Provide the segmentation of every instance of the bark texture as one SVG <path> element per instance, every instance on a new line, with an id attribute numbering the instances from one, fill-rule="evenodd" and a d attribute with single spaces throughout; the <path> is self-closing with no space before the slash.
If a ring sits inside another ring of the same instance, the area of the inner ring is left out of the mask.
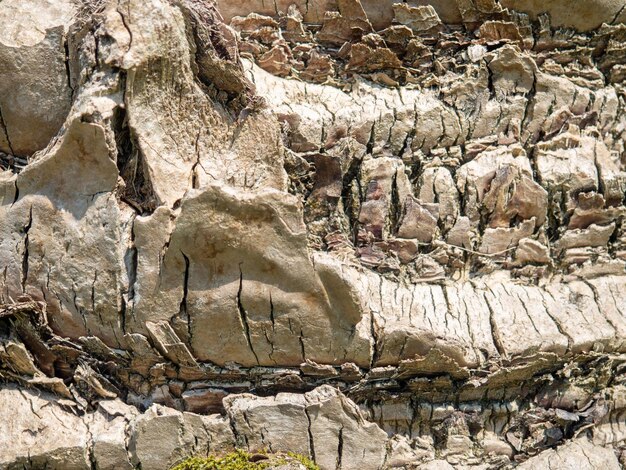
<path id="1" fill-rule="evenodd" d="M 618 468 L 626 463 L 626 8 L 624 0 L 452 0 L 274 0 L 0 0 L 0 301 L 0 469 L 168 469 L 186 457 L 240 449 L 301 452 L 324 469 L 441 468 Z"/>

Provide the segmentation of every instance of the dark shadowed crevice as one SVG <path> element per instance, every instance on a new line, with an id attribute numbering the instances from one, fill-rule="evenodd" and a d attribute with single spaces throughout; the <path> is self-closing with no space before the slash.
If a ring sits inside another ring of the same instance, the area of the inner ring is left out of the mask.
<path id="1" fill-rule="evenodd" d="M 118 193 L 121 200 L 135 209 L 139 215 L 151 214 L 157 206 L 157 199 L 149 176 L 144 157 L 136 143 L 128 124 L 126 111 L 121 108 L 117 108 L 114 119 L 114 128 L 117 151 L 117 165 L 119 173 L 125 184 L 123 187 L 118 188 Z"/>
<path id="2" fill-rule="evenodd" d="M 11 155 L 15 155 L 15 152 L 11 143 L 11 142 L 7 125 L 5 120 L 3 116 L 2 108 L 0 106 L 0 129 L 3 133 L 7 142 L 9 149 Z"/>
<path id="3" fill-rule="evenodd" d="M 69 45 L 67 37 L 63 42 L 64 50 L 64 63 L 66 71 L 67 86 L 71 92 L 72 98 L 74 95 L 74 87 L 72 84 L 71 63 L 70 54 L 70 50 Z M 97 61 L 98 56 L 97 49 L 95 56 Z"/>
<path id="4" fill-rule="evenodd" d="M 5 171 L 11 171 L 14 173 L 19 173 L 25 168 L 28 163 L 27 159 L 13 155 L 5 153 L 0 151 L 0 170 Z"/>
<path id="5" fill-rule="evenodd" d="M 261 364 L 260 363 L 259 359 L 253 347 L 251 340 L 247 311 L 245 309 L 242 303 L 243 277 L 243 274 L 240 264 L 239 268 L 240 272 L 239 282 L 239 286 L 237 294 L 237 306 L 239 317 L 246 339 L 247 344 L 255 358 L 257 364 Z"/>
<path id="6" fill-rule="evenodd" d="M 133 314 L 133 310 L 135 305 L 135 298 L 137 277 L 138 257 L 138 251 L 135 242 L 135 237 L 134 228 L 132 228 L 130 232 L 130 244 L 127 248 L 124 257 L 124 263 L 126 271 L 128 286 L 126 290 L 122 289 L 120 293 L 120 302 L 119 323 L 122 330 L 124 333 L 126 330 L 126 322 L 127 314 Z M 135 218 L 133 217 L 131 226 L 134 226 Z"/>
<path id="7" fill-rule="evenodd" d="M 344 445 L 343 434 L 344 429 L 343 424 L 339 431 L 338 436 L 337 458 L 336 459 L 336 470 L 342 470 L 343 450 Z"/>
<path id="8" fill-rule="evenodd" d="M 307 429 L 309 448 L 310 455 L 314 462 L 316 460 L 316 456 L 313 436 L 311 426 L 312 428 L 312 423 L 310 415 L 306 406 L 305 407 L 304 409 L 308 424 Z"/>
<path id="9" fill-rule="evenodd" d="M 29 231 L 32 227 L 33 215 L 32 205 L 29 212 L 29 218 L 27 224 L 23 227 L 24 237 L 24 249 L 22 257 L 22 292 L 26 293 L 26 284 L 28 279 L 29 263 Z"/>
<path id="10" fill-rule="evenodd" d="M 183 256 L 185 266 L 183 284 L 183 297 L 180 304 L 179 309 L 179 318 L 185 322 L 187 326 L 187 340 L 189 344 L 191 344 L 192 334 L 192 328 L 191 317 L 189 313 L 188 306 L 189 283 L 190 269 L 190 260 L 188 256 L 181 251 L 181 255 Z"/>
<path id="11" fill-rule="evenodd" d="M 179 7 L 185 16 L 190 42 L 195 45 L 193 61 L 196 75 L 198 80 L 211 98 L 221 102 L 236 115 L 246 106 L 253 95 L 254 86 L 246 77 L 241 66 L 235 37 L 229 29 L 225 28 L 213 3 L 200 0 L 178 0 L 174 3 Z"/>

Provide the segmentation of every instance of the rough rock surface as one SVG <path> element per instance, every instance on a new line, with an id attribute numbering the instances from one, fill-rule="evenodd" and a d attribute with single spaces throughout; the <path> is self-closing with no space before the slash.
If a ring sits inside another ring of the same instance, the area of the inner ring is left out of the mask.
<path id="1" fill-rule="evenodd" d="M 623 0 L 566 1 L 484 0 L 305 0 L 100 0 L 0 0 L 0 301 L 0 469 L 167 469 L 189 456 L 243 449 L 298 452 L 313 458 L 322 469 L 437 468 L 618 468 L 626 463 L 626 8 Z"/>

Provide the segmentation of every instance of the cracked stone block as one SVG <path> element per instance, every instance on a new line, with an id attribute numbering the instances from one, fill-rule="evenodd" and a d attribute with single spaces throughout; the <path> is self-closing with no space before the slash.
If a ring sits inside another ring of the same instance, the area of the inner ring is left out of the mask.
<path id="1" fill-rule="evenodd" d="M 626 205 L 625 10 L 617 0 L 527 2 L 411 0 L 206 1 L 192 0 L 0 1 L 0 314 L 0 468 L 170 468 L 186 458 L 243 449 L 301 452 L 324 469 L 412 467 L 616 467 L 624 460 L 623 391 L 626 344 Z"/>
<path id="2" fill-rule="evenodd" d="M 0 17 L 5 25 L 0 35 L 0 151 L 18 156 L 29 156 L 45 147 L 61 128 L 71 108 L 74 84 L 78 78 L 71 73 L 68 54 L 68 32 L 74 21 L 77 6 L 70 0 L 59 1 L 47 0 L 43 2 L 21 1 L 4 1 L 0 7 Z M 47 80 L 40 80 L 43 75 Z"/>

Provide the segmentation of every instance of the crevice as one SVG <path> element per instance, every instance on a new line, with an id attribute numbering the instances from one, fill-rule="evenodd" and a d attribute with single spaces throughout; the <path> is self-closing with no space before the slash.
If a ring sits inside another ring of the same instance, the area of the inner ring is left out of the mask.
<path id="1" fill-rule="evenodd" d="M 126 334 L 126 324 L 127 308 L 127 304 L 126 299 L 125 299 L 123 294 L 121 294 L 120 297 L 120 305 L 118 319 L 119 325 L 121 330 L 123 334 Z"/>
<path id="2" fill-rule="evenodd" d="M 402 171 L 402 167 L 398 167 L 393 175 L 391 183 L 391 199 L 389 211 L 389 233 L 393 236 L 395 236 L 397 232 L 401 214 L 400 214 L 402 207 L 402 201 L 400 201 L 399 191 L 397 182 L 398 172 Z"/>
<path id="3" fill-rule="evenodd" d="M 94 449 L 94 442 L 93 435 L 89 426 L 87 422 L 83 422 L 87 429 L 87 449 L 88 457 L 90 465 L 90 470 L 98 470 L 98 467 Z"/>
<path id="4" fill-rule="evenodd" d="M 24 239 L 24 249 L 22 257 L 22 277 L 21 282 L 22 292 L 26 294 L 26 285 L 28 277 L 29 265 L 29 230 L 31 229 L 33 220 L 33 209 L 31 205 L 29 212 L 29 218 L 27 224 L 23 227 Z"/>
<path id="5" fill-rule="evenodd" d="M 24 158 L 13 155 L 0 151 L 0 171 L 5 170 L 11 171 L 16 174 L 20 173 L 28 164 L 28 160 Z M 17 178 L 15 181 L 16 193 L 15 200 L 17 200 L 19 193 L 17 186 Z"/>
<path id="6" fill-rule="evenodd" d="M 342 179 L 342 194 L 341 194 L 343 209 L 348 221 L 351 232 L 351 239 L 356 247 L 357 242 L 358 228 L 358 221 L 360 208 L 363 198 L 363 192 L 359 176 L 360 168 L 361 170 L 362 159 L 354 159 L 351 161 L 348 169 Z M 354 188 L 358 193 L 358 201 L 355 201 Z"/>
<path id="7" fill-rule="evenodd" d="M 626 9 L 626 2 L 619 10 L 615 15 L 613 19 L 608 23 L 612 25 L 616 24 L 617 20 Z"/>
<path id="8" fill-rule="evenodd" d="M 571 352 L 573 348 L 574 344 L 573 337 L 566 333 L 559 321 L 553 316 L 545 302 L 545 301 L 542 297 L 542 302 L 545 310 L 548 315 L 555 325 L 560 334 L 566 338 L 568 342 L 567 352 Z M 559 306 L 559 303 L 554 297 L 550 291 L 546 290 L 545 293 L 550 296 L 555 304 Z"/>
<path id="9" fill-rule="evenodd" d="M 196 159 L 191 171 L 191 175 L 192 179 L 191 184 L 192 189 L 199 189 L 198 166 L 202 167 L 200 160 L 199 142 L 200 136 L 200 132 L 196 137 L 194 145 L 195 155 Z"/>
<path id="10" fill-rule="evenodd" d="M 116 10 L 118 14 L 119 14 L 123 25 L 129 35 L 129 42 L 128 51 L 131 49 L 133 41 L 133 34 L 131 29 L 129 26 L 129 22 L 130 20 L 126 18 L 126 17 L 119 9 L 119 0 L 118 3 Z M 130 3 L 128 6 L 128 12 L 130 15 Z"/>
<path id="11" fill-rule="evenodd" d="M 483 293 L 484 300 L 487 307 L 489 311 L 489 320 L 493 341 L 496 349 L 501 357 L 506 357 L 506 353 L 499 330 L 498 326 L 495 319 L 495 315 L 492 307 L 485 293 Z"/>
<path id="12" fill-rule="evenodd" d="M 366 153 L 369 155 L 373 155 L 373 150 L 375 139 L 375 130 L 376 122 L 374 121 L 371 126 L 369 139 L 366 145 Z"/>
<path id="13" fill-rule="evenodd" d="M 72 84 L 71 73 L 70 57 L 70 53 L 69 46 L 67 38 L 65 38 L 63 43 L 64 49 L 64 62 L 66 73 L 67 86 L 71 92 L 71 96 L 74 97 L 74 88 Z M 97 50 L 96 52 L 96 61 L 97 59 Z M 97 37 L 96 39 L 96 45 L 97 43 Z"/>
<path id="14" fill-rule="evenodd" d="M 144 158 L 129 126 L 126 110 L 118 106 L 113 119 L 113 124 L 117 149 L 117 165 L 120 176 L 124 182 L 123 186 L 117 190 L 121 200 L 133 208 L 139 215 L 151 214 L 156 209 L 157 199 L 152 184 L 150 180 Z M 125 81 L 125 77 L 121 77 L 121 81 Z"/>
<path id="15" fill-rule="evenodd" d="M 270 313 L 270 319 L 272 326 L 272 330 L 275 331 L 275 325 L 274 306 L 271 292 L 269 293 Z"/>
<path id="16" fill-rule="evenodd" d="M 135 291 L 135 287 L 137 279 L 138 259 L 138 251 L 135 244 L 134 221 L 133 217 L 131 233 L 130 245 L 125 254 L 124 259 L 128 280 L 128 289 L 127 293 L 129 302 L 134 303 Z"/>
<path id="17" fill-rule="evenodd" d="M 371 344 L 371 348 L 370 369 L 374 368 L 378 360 L 380 352 L 379 351 L 378 344 L 379 340 L 378 335 L 376 328 L 374 314 L 373 312 L 370 312 L 370 332 L 372 337 Z"/>
<path id="18" fill-rule="evenodd" d="M 11 155 L 15 156 L 16 153 L 13 147 L 10 139 L 9 134 L 8 128 L 2 112 L 2 108 L 0 105 L 0 127 L 2 130 L 5 136 Z"/>
<path id="19" fill-rule="evenodd" d="M 247 313 L 242 303 L 243 278 L 243 274 L 240 262 L 239 269 L 240 274 L 239 279 L 239 286 L 237 294 L 237 307 L 239 315 L 240 322 L 242 327 L 244 331 L 245 338 L 250 350 L 254 356 L 257 364 L 261 364 L 260 363 L 259 359 L 253 347 L 251 340 L 250 331 L 248 322 Z"/>
<path id="20" fill-rule="evenodd" d="M 306 357 L 304 341 L 303 333 L 302 329 L 300 330 L 299 339 L 298 337 L 301 351 L 302 361 L 304 362 L 306 361 Z"/>
<path id="21" fill-rule="evenodd" d="M 337 458 L 336 459 L 336 470 L 342 470 L 343 452 L 344 443 L 343 438 L 343 434 L 344 426 L 342 425 L 339 431 L 338 436 Z"/>
<path id="22" fill-rule="evenodd" d="M 537 78 L 536 73 L 533 73 L 533 82 L 530 90 L 526 96 L 527 101 L 524 110 L 520 124 L 520 137 L 524 136 L 525 128 L 531 123 L 534 112 L 534 102 L 537 92 L 536 88 L 537 84 Z M 531 136 L 527 135 L 524 143 L 528 142 Z"/>
<path id="23" fill-rule="evenodd" d="M 489 92 L 489 100 L 495 99 L 497 102 L 497 99 L 494 85 L 493 80 L 493 72 L 489 66 L 489 64 L 487 60 L 483 60 L 484 65 L 487 73 L 487 89 Z"/>
<path id="24" fill-rule="evenodd" d="M 91 303 L 92 313 L 97 315 L 96 310 L 96 304 L 95 300 L 96 294 L 96 285 L 98 277 L 98 273 L 97 268 L 94 273 L 94 278 L 91 285 Z M 102 317 L 98 314 L 99 317 L 102 324 L 104 324 Z"/>
<path id="25" fill-rule="evenodd" d="M 312 424 L 309 412 L 308 411 L 308 407 L 307 409 L 306 405 L 304 409 L 308 424 L 307 429 L 309 445 L 309 449 L 311 458 L 315 463 L 316 460 L 316 456 L 313 436 L 312 431 Z"/>
<path id="26" fill-rule="evenodd" d="M 187 325 L 188 342 L 191 343 L 192 333 L 191 317 L 190 317 L 188 309 L 188 301 L 190 266 L 190 262 L 189 258 L 185 253 L 181 251 L 181 255 L 183 256 L 185 267 L 184 271 L 183 286 L 183 297 L 180 303 L 179 310 L 179 316 L 182 320 L 186 321 Z"/>

